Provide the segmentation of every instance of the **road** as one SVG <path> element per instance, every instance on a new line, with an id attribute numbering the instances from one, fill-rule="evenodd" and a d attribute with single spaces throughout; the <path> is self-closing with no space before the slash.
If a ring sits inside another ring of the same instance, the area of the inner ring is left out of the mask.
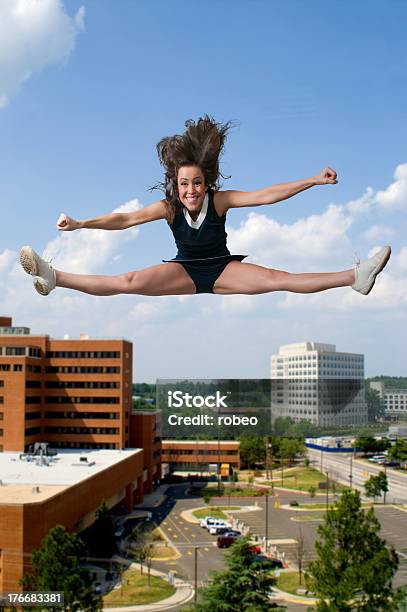
<path id="1" fill-rule="evenodd" d="M 312 464 L 318 469 L 324 473 L 328 472 L 335 480 L 347 485 L 351 484 L 362 492 L 364 492 L 364 482 L 372 475 L 376 475 L 385 468 L 361 459 L 356 459 L 352 453 L 340 454 L 336 454 L 312 449 L 308 449 L 308 456 Z M 387 502 L 401 504 L 407 503 L 407 475 L 399 472 L 391 468 L 386 469 L 389 485 L 389 491 L 387 495 Z"/>

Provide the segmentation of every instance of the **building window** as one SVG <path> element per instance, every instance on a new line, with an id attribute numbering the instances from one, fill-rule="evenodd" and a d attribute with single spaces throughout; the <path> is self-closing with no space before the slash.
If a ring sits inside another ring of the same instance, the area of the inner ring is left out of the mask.
<path id="1" fill-rule="evenodd" d="M 26 428 L 25 431 L 25 435 L 27 436 L 36 435 L 34 434 L 39 434 L 41 431 L 40 427 L 34 427 L 30 428 Z"/>
<path id="2" fill-rule="evenodd" d="M 26 348 L 24 347 L 6 347 L 5 355 L 14 356 L 18 355 L 21 356 L 26 354 Z"/>
<path id="3" fill-rule="evenodd" d="M 41 402 L 41 397 L 39 396 L 27 396 L 26 399 L 26 404 L 40 404 Z"/>
<path id="4" fill-rule="evenodd" d="M 83 351 L 47 351 L 46 357 L 49 358 L 74 359 L 78 359 L 82 358 L 89 359 L 116 359 L 120 358 L 120 351 L 99 351 L 95 352 Z"/>

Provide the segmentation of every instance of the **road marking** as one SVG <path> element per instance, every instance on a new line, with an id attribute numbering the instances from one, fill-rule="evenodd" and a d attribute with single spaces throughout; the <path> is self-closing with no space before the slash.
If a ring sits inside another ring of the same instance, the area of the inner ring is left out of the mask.
<path id="1" fill-rule="evenodd" d="M 181 535 L 184 538 L 190 543 L 192 543 L 192 541 L 188 538 L 187 534 L 183 533 L 183 532 L 177 524 L 170 518 L 168 519 L 175 528 Z"/>
<path id="2" fill-rule="evenodd" d="M 208 552 L 210 550 L 208 549 L 210 548 L 206 547 L 203 549 Z"/>
<path id="3" fill-rule="evenodd" d="M 187 555 L 192 555 L 192 551 L 187 551 Z"/>

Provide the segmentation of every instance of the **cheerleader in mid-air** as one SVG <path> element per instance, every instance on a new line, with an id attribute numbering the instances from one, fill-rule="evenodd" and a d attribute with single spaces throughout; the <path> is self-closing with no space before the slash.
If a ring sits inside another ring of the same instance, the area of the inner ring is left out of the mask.
<path id="1" fill-rule="evenodd" d="M 175 257 L 158 265 L 113 276 L 76 274 L 58 270 L 42 258 L 29 246 L 22 247 L 20 254 L 20 262 L 25 271 L 32 276 L 35 289 L 42 295 L 47 295 L 57 287 L 67 288 L 98 296 L 108 296 L 120 294 L 134 294 L 150 296 L 179 295 L 201 293 L 230 294 L 259 294 L 276 291 L 287 291 L 299 293 L 311 293 L 347 286 L 365 295 L 371 291 L 377 276 L 383 269 L 390 257 L 391 246 L 382 247 L 377 254 L 361 263 L 357 262 L 354 268 L 336 272 L 312 273 L 292 273 L 243 262 L 245 255 L 229 253 L 225 228 L 226 215 L 229 209 L 275 204 L 317 185 L 337 184 L 337 173 L 330 167 L 324 168 L 319 174 L 307 179 L 274 185 L 250 192 L 219 189 L 220 170 L 219 162 L 230 123 L 220 124 L 205 115 L 196 122 L 188 120 L 184 134 L 163 138 L 157 145 L 159 159 L 165 170 L 164 182 L 160 185 L 166 196 L 139 210 L 125 213 L 112 213 L 88 220 L 78 221 L 64 214 L 59 217 L 56 227 L 61 231 L 73 231 L 79 229 L 120 230 L 158 220 L 165 220 L 172 231 L 178 251 Z"/>

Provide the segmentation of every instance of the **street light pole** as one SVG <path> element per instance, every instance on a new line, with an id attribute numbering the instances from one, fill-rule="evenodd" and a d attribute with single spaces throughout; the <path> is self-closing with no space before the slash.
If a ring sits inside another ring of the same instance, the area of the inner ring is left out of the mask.
<path id="1" fill-rule="evenodd" d="M 328 512 L 329 500 L 329 473 L 330 472 L 326 471 L 326 512 Z"/>
<path id="2" fill-rule="evenodd" d="M 266 458 L 266 478 L 272 480 L 272 437 L 268 435 L 267 439 Z"/>
<path id="3" fill-rule="evenodd" d="M 265 498 L 265 509 L 266 513 L 265 520 L 265 547 L 266 555 L 268 552 L 268 541 L 269 525 L 268 520 L 269 522 L 269 514 L 268 510 L 269 500 L 268 492 L 267 491 Z"/>
<path id="4" fill-rule="evenodd" d="M 194 599 L 195 605 L 197 601 L 198 581 L 198 551 L 199 547 L 195 546 L 194 549 Z"/>
<path id="5" fill-rule="evenodd" d="M 353 458 L 351 454 L 350 461 L 350 475 L 349 473 L 350 489 L 352 490 L 353 472 Z"/>

